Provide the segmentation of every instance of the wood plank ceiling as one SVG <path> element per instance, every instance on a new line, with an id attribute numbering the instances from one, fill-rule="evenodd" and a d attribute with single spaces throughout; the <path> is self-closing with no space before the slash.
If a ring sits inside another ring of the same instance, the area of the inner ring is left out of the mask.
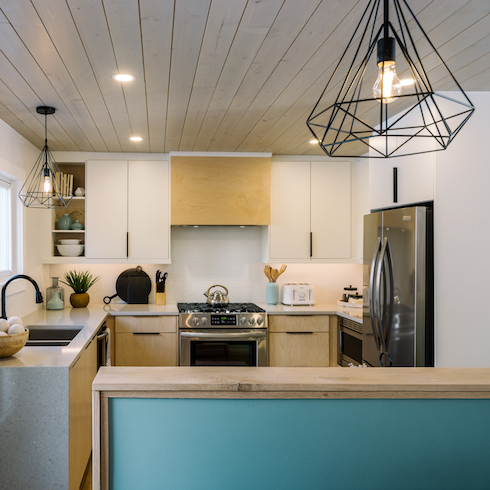
<path id="1" fill-rule="evenodd" d="M 0 0 L 0 118 L 41 149 L 44 141 L 44 117 L 36 113 L 37 105 L 55 106 L 57 114 L 48 117 L 48 139 L 51 150 L 130 152 L 209 151 L 271 152 L 275 154 L 323 154 L 319 148 L 308 143 L 311 136 L 305 122 L 327 81 L 366 5 L 366 0 Z M 490 0 L 411 0 L 410 5 L 443 58 L 466 91 L 490 91 Z M 132 73 L 136 81 L 124 84 L 110 78 L 114 73 Z M 143 141 L 136 143 L 129 140 L 132 135 L 141 136 Z"/>

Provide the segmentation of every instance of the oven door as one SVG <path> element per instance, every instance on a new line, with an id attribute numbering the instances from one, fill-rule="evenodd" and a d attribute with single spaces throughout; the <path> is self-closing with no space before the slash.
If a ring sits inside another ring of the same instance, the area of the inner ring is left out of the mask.
<path id="1" fill-rule="evenodd" d="M 350 366 L 352 365 L 357 366 L 362 364 L 362 334 L 345 326 L 342 321 L 339 322 L 338 343 L 338 364 L 342 366 Z"/>
<path id="2" fill-rule="evenodd" d="M 195 330 L 180 330 L 180 366 L 267 366 L 266 330 L 230 329 L 197 329 Z"/>

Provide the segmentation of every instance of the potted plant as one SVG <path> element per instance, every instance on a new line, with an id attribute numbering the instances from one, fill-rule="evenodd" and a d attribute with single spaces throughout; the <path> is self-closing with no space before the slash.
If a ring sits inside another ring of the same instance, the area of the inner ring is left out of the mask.
<path id="1" fill-rule="evenodd" d="M 87 292 L 90 287 L 100 278 L 98 277 L 93 278 L 89 271 L 79 272 L 73 270 L 65 273 L 64 280 L 61 280 L 61 282 L 72 288 L 74 292 L 70 297 L 70 303 L 75 308 L 87 306 L 90 300 L 90 298 Z"/>

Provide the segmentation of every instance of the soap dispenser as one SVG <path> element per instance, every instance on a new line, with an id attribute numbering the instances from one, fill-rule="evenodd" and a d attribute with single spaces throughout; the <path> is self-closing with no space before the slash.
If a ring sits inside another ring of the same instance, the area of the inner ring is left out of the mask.
<path id="1" fill-rule="evenodd" d="M 46 309 L 64 309 L 64 288 L 60 287 L 58 283 L 58 277 L 52 277 L 52 286 L 46 289 Z M 51 301 L 53 297 L 55 300 Z"/>

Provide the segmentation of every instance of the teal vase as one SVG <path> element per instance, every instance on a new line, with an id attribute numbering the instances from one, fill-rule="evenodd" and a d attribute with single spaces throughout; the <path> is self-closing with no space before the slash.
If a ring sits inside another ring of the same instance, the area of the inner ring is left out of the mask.
<path id="1" fill-rule="evenodd" d="M 73 219 L 66 213 L 58 219 L 58 229 L 61 230 L 70 230 L 73 223 Z"/>
<path id="2" fill-rule="evenodd" d="M 59 291 L 55 291 L 52 296 L 51 298 L 46 305 L 46 309 L 51 310 L 57 310 L 64 309 L 64 303 L 61 296 L 61 292 Z"/>
<path id="3" fill-rule="evenodd" d="M 266 287 L 266 300 L 267 304 L 271 305 L 275 305 L 278 303 L 279 299 L 279 287 L 277 283 L 275 282 L 269 282 Z"/>

